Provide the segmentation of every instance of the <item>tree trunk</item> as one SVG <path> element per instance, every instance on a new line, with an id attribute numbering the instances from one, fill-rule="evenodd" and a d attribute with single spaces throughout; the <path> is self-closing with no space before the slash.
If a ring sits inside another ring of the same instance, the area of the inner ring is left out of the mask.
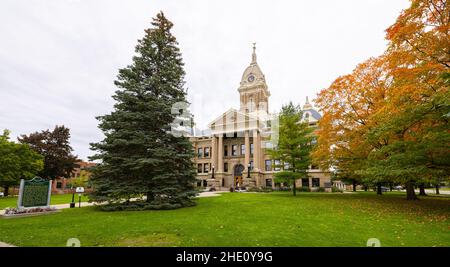
<path id="1" fill-rule="evenodd" d="M 353 186 L 353 192 L 356 192 L 356 180 L 352 180 Z"/>
<path id="2" fill-rule="evenodd" d="M 4 194 L 5 198 L 7 196 L 9 196 L 9 186 L 3 186 L 4 190 Z"/>
<path id="3" fill-rule="evenodd" d="M 416 200 L 418 199 L 416 195 L 414 190 L 414 186 L 412 182 L 407 182 L 406 184 L 407 200 Z"/>
<path id="4" fill-rule="evenodd" d="M 368 190 L 368 186 L 366 185 L 364 185 L 364 191 L 367 192 Z"/>
<path id="5" fill-rule="evenodd" d="M 390 191 L 391 193 L 393 190 L 393 184 L 391 183 L 389 183 Z"/>
<path id="6" fill-rule="evenodd" d="M 381 184 L 379 183 L 377 183 L 377 195 L 382 195 Z"/>
<path id="7" fill-rule="evenodd" d="M 293 195 L 296 196 L 296 182 L 294 178 L 293 183 Z"/>
<path id="8" fill-rule="evenodd" d="M 435 187 L 436 191 L 436 194 L 439 195 L 440 193 L 439 189 L 439 185 L 438 183 Z"/>
<path id="9" fill-rule="evenodd" d="M 422 196 L 426 196 L 425 190 L 425 186 L 424 183 L 420 183 L 419 186 L 419 192 L 420 190 L 419 195 Z"/>
<path id="10" fill-rule="evenodd" d="M 154 196 L 152 192 L 147 192 L 146 197 L 147 197 L 146 202 L 148 202 L 148 203 L 154 200 Z"/>

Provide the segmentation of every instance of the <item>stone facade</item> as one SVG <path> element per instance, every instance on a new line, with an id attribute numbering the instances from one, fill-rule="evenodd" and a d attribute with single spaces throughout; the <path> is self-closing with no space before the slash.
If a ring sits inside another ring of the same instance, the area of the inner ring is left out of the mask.
<path id="1" fill-rule="evenodd" d="M 273 173 L 280 170 L 273 168 L 274 160 L 265 152 L 267 147 L 271 147 L 276 139 L 276 133 L 272 131 L 273 124 L 277 123 L 276 116 L 272 116 L 268 111 L 270 93 L 263 74 L 257 63 L 255 50 L 253 46 L 252 61 L 243 73 L 238 91 L 240 95 L 240 106 L 239 110 L 231 108 L 209 124 L 210 135 L 204 136 L 190 136 L 196 154 L 195 161 L 197 172 L 198 186 L 227 190 L 231 188 L 242 187 L 275 187 L 280 186 L 273 181 Z M 311 188 L 330 187 L 330 173 L 310 166 L 309 177 L 297 181 L 298 188 L 303 186 Z M 320 115 L 307 100 L 303 108 L 305 120 L 309 122 L 311 127 L 316 127 Z"/>

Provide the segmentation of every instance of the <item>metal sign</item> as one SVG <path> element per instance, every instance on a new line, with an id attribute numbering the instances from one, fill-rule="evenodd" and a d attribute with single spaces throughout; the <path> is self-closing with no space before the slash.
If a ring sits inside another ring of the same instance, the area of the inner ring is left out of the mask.
<path id="1" fill-rule="evenodd" d="M 84 191 L 84 187 L 77 187 L 76 189 L 76 193 L 84 193 L 85 189 Z"/>
<path id="2" fill-rule="evenodd" d="M 34 179 L 28 180 L 21 179 L 20 186 L 18 202 L 18 208 L 39 207 L 49 207 L 50 205 L 51 189 L 52 181 L 43 179 L 39 177 L 35 177 Z"/>

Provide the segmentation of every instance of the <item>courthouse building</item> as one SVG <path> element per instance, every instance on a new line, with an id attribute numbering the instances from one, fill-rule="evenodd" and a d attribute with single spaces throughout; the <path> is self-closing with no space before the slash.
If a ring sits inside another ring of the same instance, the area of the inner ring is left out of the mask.
<path id="1" fill-rule="evenodd" d="M 209 130 L 207 135 L 195 135 L 190 137 L 196 153 L 195 162 L 197 169 L 198 186 L 209 187 L 225 190 L 238 187 L 269 187 L 274 188 L 281 185 L 274 183 L 274 173 L 281 170 L 277 165 L 284 165 L 277 159 L 273 159 L 265 151 L 276 143 L 277 133 L 276 129 L 277 123 L 276 116 L 269 115 L 269 101 L 270 93 L 263 73 L 257 63 L 255 47 L 253 47 L 252 61 L 243 73 L 238 90 L 240 101 L 240 109 L 231 108 L 207 125 Z M 307 187 L 313 190 L 323 187 L 327 188 L 331 186 L 329 172 L 318 169 L 314 166 L 310 166 L 309 175 L 297 181 L 297 186 Z M 317 123 L 321 116 L 307 100 L 303 107 L 304 117 L 312 127 L 316 127 Z"/>

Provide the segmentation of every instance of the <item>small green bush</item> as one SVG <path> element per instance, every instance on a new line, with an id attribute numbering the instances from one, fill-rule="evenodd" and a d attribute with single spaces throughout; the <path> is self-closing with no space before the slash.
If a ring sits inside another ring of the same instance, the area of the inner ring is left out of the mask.
<path id="1" fill-rule="evenodd" d="M 298 190 L 296 191 L 303 192 L 310 192 L 311 191 L 309 187 L 301 187 L 296 189 Z"/>
<path id="2" fill-rule="evenodd" d="M 247 192 L 271 192 L 273 191 L 272 188 L 268 187 L 251 187 L 249 188 L 248 188 Z"/>
<path id="3" fill-rule="evenodd" d="M 334 186 L 332 188 L 332 192 L 338 192 L 343 193 L 343 190 L 338 188 Z"/>

